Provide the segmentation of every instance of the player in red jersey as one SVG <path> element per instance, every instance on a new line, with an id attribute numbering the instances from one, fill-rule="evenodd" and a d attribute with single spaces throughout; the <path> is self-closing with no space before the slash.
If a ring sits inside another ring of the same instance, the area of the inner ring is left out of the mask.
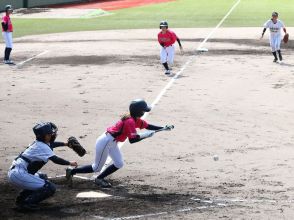
<path id="1" fill-rule="evenodd" d="M 129 114 L 125 115 L 114 125 L 108 128 L 96 141 L 96 153 L 95 160 L 93 164 L 80 167 L 76 168 L 68 168 L 66 171 L 66 176 L 68 180 L 71 180 L 72 176 L 78 173 L 87 173 L 100 172 L 102 169 L 109 155 L 114 162 L 104 170 L 95 180 L 96 185 L 105 188 L 111 187 L 110 183 L 104 179 L 106 177 L 123 167 L 124 164 L 122 155 L 120 150 L 118 146 L 118 142 L 124 142 L 128 137 L 130 144 L 135 143 L 147 138 L 152 137 L 156 130 L 164 129 L 162 127 L 148 124 L 145 120 L 141 119 L 145 112 L 151 111 L 151 107 L 149 107 L 145 101 L 141 99 L 137 99 L 132 101 L 129 107 Z M 150 130 L 143 133 L 137 133 L 136 128 Z M 166 130 L 171 130 L 174 126 L 165 126 Z"/>
<path id="2" fill-rule="evenodd" d="M 13 26 L 10 17 L 13 11 L 13 9 L 11 5 L 6 5 L 5 8 L 5 13 L 3 17 L 2 18 L 1 25 L 2 23 L 2 34 L 6 45 L 5 49 L 4 58 L 4 63 L 7 64 L 13 64 L 13 63 L 10 59 L 10 54 L 12 50 L 13 44 L 12 38 Z"/>
<path id="3" fill-rule="evenodd" d="M 158 34 L 158 41 L 161 46 L 160 56 L 161 58 L 161 62 L 163 65 L 165 69 L 165 74 L 168 75 L 171 73 L 170 69 L 168 65 L 171 64 L 173 64 L 174 58 L 175 49 L 174 44 L 177 41 L 179 45 L 181 51 L 183 50 L 180 39 L 177 36 L 174 32 L 168 29 L 168 23 L 165 21 L 161 21 L 160 24 L 160 28 L 161 30 Z"/>

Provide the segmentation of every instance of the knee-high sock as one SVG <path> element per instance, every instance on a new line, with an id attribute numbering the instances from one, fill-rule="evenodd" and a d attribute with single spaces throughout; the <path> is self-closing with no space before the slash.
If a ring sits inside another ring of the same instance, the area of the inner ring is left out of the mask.
<path id="1" fill-rule="evenodd" d="M 4 60 L 8 60 L 8 52 L 9 48 L 6 47 L 5 49 L 4 56 Z"/>
<path id="2" fill-rule="evenodd" d="M 10 58 L 10 54 L 12 50 L 12 48 L 7 48 L 7 60 L 11 59 Z"/>
<path id="3" fill-rule="evenodd" d="M 103 172 L 96 178 L 101 179 L 102 179 L 108 176 L 118 170 L 118 168 L 113 165 L 111 165 L 105 169 L 104 172 Z"/>
<path id="4" fill-rule="evenodd" d="M 164 66 L 166 70 L 169 70 L 168 63 L 166 62 L 162 64 L 164 65 L 162 66 Z"/>
<path id="5" fill-rule="evenodd" d="M 93 165 L 85 165 L 87 166 L 83 166 L 76 168 L 72 169 L 71 174 L 74 175 L 77 173 L 92 173 L 94 172 L 92 166 Z"/>
<path id="6" fill-rule="evenodd" d="M 282 57 L 281 50 L 278 50 L 278 53 L 280 61 L 282 60 Z"/>
<path id="7" fill-rule="evenodd" d="M 273 54 L 273 55 L 276 60 L 277 60 L 277 56 L 276 51 L 271 53 Z"/>

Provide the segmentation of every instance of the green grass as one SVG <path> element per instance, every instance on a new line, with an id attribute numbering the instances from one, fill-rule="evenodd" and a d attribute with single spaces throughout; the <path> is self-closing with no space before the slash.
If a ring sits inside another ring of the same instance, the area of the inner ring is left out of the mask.
<path id="1" fill-rule="evenodd" d="M 141 7 L 125 9 L 115 11 L 113 15 L 90 19 L 13 19 L 15 30 L 14 37 L 36 34 L 40 34 L 79 31 L 118 29 L 154 28 L 157 28 L 160 20 L 167 20 L 171 27 L 214 27 L 237 0 L 178 0 L 174 2 L 172 2 L 145 6 Z M 273 10 L 280 12 L 281 17 L 287 26 L 294 26 L 294 5 L 293 0 L 243 0 L 224 24 L 224 26 L 261 26 L 270 15 Z"/>
<path id="2" fill-rule="evenodd" d="M 242 0 L 238 7 L 233 11 L 231 15 L 226 21 L 223 26 L 234 27 L 255 27 L 262 26 L 266 20 L 270 18 L 273 11 L 277 11 L 280 15 L 280 19 L 284 22 L 286 26 L 294 26 L 294 0 Z"/>

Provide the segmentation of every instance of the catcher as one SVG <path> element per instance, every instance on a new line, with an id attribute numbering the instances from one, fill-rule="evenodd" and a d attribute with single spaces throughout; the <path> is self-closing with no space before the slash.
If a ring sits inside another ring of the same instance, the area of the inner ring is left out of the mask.
<path id="1" fill-rule="evenodd" d="M 33 131 L 37 139 L 30 145 L 13 161 L 8 173 L 9 182 L 18 188 L 22 190 L 16 199 L 16 206 L 20 208 L 33 210 L 38 208 L 38 203 L 53 195 L 55 193 L 56 189 L 55 185 L 49 181 L 45 174 L 38 173 L 39 170 L 50 160 L 55 163 L 61 165 L 68 165 L 76 167 L 78 162 L 74 161 L 68 161 L 59 157 L 53 153 L 53 149 L 57 147 L 71 145 L 71 143 L 55 142 L 57 135 L 57 126 L 51 122 L 46 122 L 44 123 L 39 123 L 33 127 Z"/>
<path id="2" fill-rule="evenodd" d="M 118 146 L 118 142 L 124 142 L 128 137 L 130 144 L 135 143 L 147 138 L 152 137 L 156 130 L 164 129 L 163 127 L 152 125 L 141 119 L 145 112 L 149 112 L 151 109 L 143 99 L 137 99 L 132 101 L 129 107 L 129 114 L 122 116 L 120 120 L 114 125 L 109 127 L 96 141 L 96 151 L 95 160 L 93 164 L 88 165 L 76 168 L 66 168 L 66 175 L 67 179 L 71 182 L 72 176 L 78 173 L 87 173 L 100 172 L 102 169 L 106 161 L 108 156 L 112 157 L 113 163 L 104 170 L 95 180 L 95 184 L 103 188 L 108 188 L 112 185 L 104 178 L 122 168 L 124 164 L 122 154 Z M 143 133 L 138 134 L 135 128 L 151 130 Z M 165 126 L 166 130 L 171 130 L 174 126 Z"/>
<path id="3" fill-rule="evenodd" d="M 263 38 L 265 32 L 268 27 L 270 31 L 270 44 L 273 56 L 274 56 L 274 58 L 273 62 L 277 62 L 278 60 L 277 53 L 278 51 L 279 61 L 281 61 L 283 60 L 281 51 L 280 47 L 281 41 L 281 29 L 282 27 L 285 34 L 283 41 L 286 43 L 288 42 L 289 35 L 286 30 L 286 28 L 284 24 L 281 20 L 278 19 L 278 14 L 277 12 L 273 12 L 272 14 L 272 18 L 265 23 L 261 38 Z"/>

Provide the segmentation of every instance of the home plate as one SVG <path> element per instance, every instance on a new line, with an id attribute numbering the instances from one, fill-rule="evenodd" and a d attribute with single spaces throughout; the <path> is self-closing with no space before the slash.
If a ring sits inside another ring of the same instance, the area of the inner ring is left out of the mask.
<path id="1" fill-rule="evenodd" d="M 111 195 L 107 194 L 106 194 L 102 192 L 88 191 L 89 192 L 84 192 L 78 193 L 76 197 L 79 198 L 104 198 L 111 197 Z"/>

